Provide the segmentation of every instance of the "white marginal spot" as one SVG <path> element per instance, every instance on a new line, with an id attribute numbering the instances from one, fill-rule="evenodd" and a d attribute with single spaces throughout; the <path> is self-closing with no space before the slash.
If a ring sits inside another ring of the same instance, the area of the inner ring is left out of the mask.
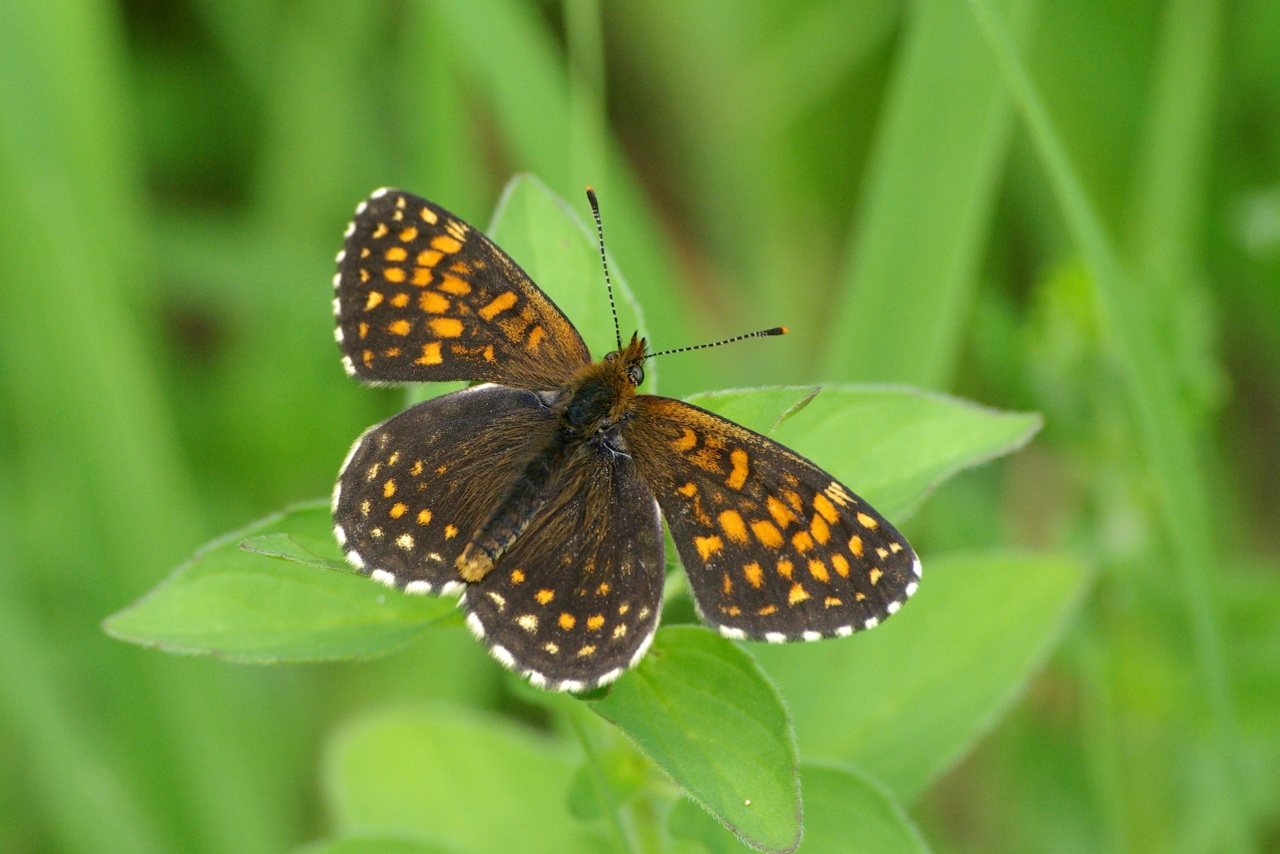
<path id="1" fill-rule="evenodd" d="M 561 692 L 577 693 L 582 691 L 585 686 L 581 681 L 573 680 L 565 680 L 554 686 L 553 690 Z"/>
<path id="2" fill-rule="evenodd" d="M 341 327 L 339 326 L 334 328 L 334 338 L 336 342 L 340 344 L 343 343 L 344 338 L 344 334 Z"/>
<path id="3" fill-rule="evenodd" d="M 348 376 L 356 376 L 356 370 L 350 356 L 343 356 L 341 360 L 344 370 Z"/>
<path id="4" fill-rule="evenodd" d="M 767 632 L 764 637 L 767 642 L 775 644 L 785 643 L 787 639 L 785 634 L 774 632 Z"/>
<path id="5" fill-rule="evenodd" d="M 807 642 L 817 641 L 822 639 L 822 635 L 820 632 L 812 631 L 805 631 L 802 635 L 803 640 Z"/>
<path id="6" fill-rule="evenodd" d="M 726 626 L 718 626 L 717 628 L 720 634 L 724 637 L 735 640 L 742 640 L 746 638 L 746 634 L 743 629 Z"/>
<path id="7" fill-rule="evenodd" d="M 333 312 L 334 316 L 336 317 L 340 316 L 341 310 L 340 299 L 336 297 L 332 300 Z"/>
<path id="8" fill-rule="evenodd" d="M 911 597 L 918 589 L 918 585 L 915 581 L 906 586 L 905 591 L 904 591 L 907 597 Z"/>
<path id="9" fill-rule="evenodd" d="M 835 631 L 836 636 L 841 637 L 846 637 L 851 635 L 854 631 L 853 626 L 849 625 L 847 626 L 838 627 Z"/>
<path id="10" fill-rule="evenodd" d="M 895 614 L 901 607 L 901 603 L 896 601 L 888 603 L 886 610 L 889 615 Z"/>
<path id="11" fill-rule="evenodd" d="M 506 599 L 498 593 L 490 590 L 487 595 L 495 604 L 500 612 L 505 609 Z"/>
<path id="12" fill-rule="evenodd" d="M 357 216 L 362 215 L 368 206 L 367 201 L 365 200 L 360 202 L 357 206 L 355 210 Z"/>
<path id="13" fill-rule="evenodd" d="M 461 592 L 465 587 L 464 583 L 452 580 L 443 584 L 440 589 L 440 595 L 448 596 Z"/>
<path id="14" fill-rule="evenodd" d="M 378 569 L 372 571 L 371 576 L 373 580 L 390 587 L 395 587 L 395 579 L 394 575 L 384 570 Z"/>
<path id="15" fill-rule="evenodd" d="M 339 288 L 341 280 L 341 273 L 335 273 L 332 281 L 334 286 L 335 290 Z"/>
<path id="16" fill-rule="evenodd" d="M 515 662 L 513 655 L 504 646 L 496 645 L 490 648 L 490 652 L 492 656 L 505 666 L 513 669 Z"/>
<path id="17" fill-rule="evenodd" d="M 596 682 L 597 686 L 609 684 L 615 681 L 623 674 L 623 668 L 614 668 L 598 678 Z"/>
<path id="18" fill-rule="evenodd" d="M 871 629 L 875 627 L 879 622 L 877 618 L 872 617 L 866 620 L 864 624 L 866 629 Z"/>
<path id="19" fill-rule="evenodd" d="M 336 514 L 341 495 L 341 482 L 340 480 L 335 483 L 331 499 L 331 515 Z"/>
<path id="20" fill-rule="evenodd" d="M 351 237 L 355 230 L 356 226 L 355 222 L 351 220 L 348 224 L 344 232 L 344 237 L 347 238 Z M 358 206 L 356 211 L 357 215 L 361 214 L 366 206 L 364 202 L 363 202 Z"/>
<path id="21" fill-rule="evenodd" d="M 338 251 L 335 257 L 335 263 L 341 264 L 344 259 L 346 254 L 344 248 Z"/>
<path id="22" fill-rule="evenodd" d="M 365 567 L 365 563 L 362 557 L 354 550 L 345 551 L 345 557 L 348 562 L 349 563 L 357 568 L 363 569 Z"/>
<path id="23" fill-rule="evenodd" d="M 466 618 L 466 624 L 474 636 L 480 639 L 485 638 L 485 630 L 480 620 L 476 614 L 470 613 Z"/>
<path id="24" fill-rule="evenodd" d="M 368 428 L 354 441 L 347 454 L 340 468 L 339 475 L 339 479 L 344 474 L 361 445 L 372 430 L 376 429 L 377 424 L 372 427 Z"/>
<path id="25" fill-rule="evenodd" d="M 922 578 L 922 565 L 917 555 L 913 561 L 913 565 L 912 569 L 917 578 Z"/>
<path id="26" fill-rule="evenodd" d="M 527 670 L 524 674 L 531 685 L 540 688 L 545 688 L 547 681 L 545 675 L 537 671 L 531 670 Z"/>
<path id="27" fill-rule="evenodd" d="M 335 538 L 340 547 L 345 546 L 347 539 L 345 532 L 341 525 L 335 525 L 333 529 Z"/>
<path id="28" fill-rule="evenodd" d="M 376 199 L 380 198 L 385 195 L 391 190 L 387 187 L 381 187 L 372 192 L 370 196 L 371 199 Z"/>
<path id="29" fill-rule="evenodd" d="M 651 645 L 656 633 L 656 625 L 654 630 L 644 639 L 639 647 L 630 660 L 628 667 L 635 667 L 641 661 Z"/>
<path id="30" fill-rule="evenodd" d="M 432 592 L 432 586 L 429 582 L 421 580 L 416 580 L 408 583 L 404 589 L 405 594 L 417 595 L 428 594 Z"/>

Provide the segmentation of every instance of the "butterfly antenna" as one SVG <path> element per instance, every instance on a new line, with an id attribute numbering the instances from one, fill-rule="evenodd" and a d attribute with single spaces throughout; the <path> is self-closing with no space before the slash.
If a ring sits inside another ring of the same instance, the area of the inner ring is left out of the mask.
<path id="1" fill-rule="evenodd" d="M 622 350 L 621 338 L 618 317 L 612 289 L 605 248 L 602 222 L 597 198 L 593 188 L 588 185 L 586 192 L 597 228 L 599 249 L 605 276 L 607 288 L 617 341 L 618 351 Z"/>
<path id="2" fill-rule="evenodd" d="M 786 327 L 779 326 L 769 329 L 752 332 L 715 342 L 677 348 L 646 354 L 645 359 L 659 356 L 715 347 L 747 339 L 759 337 L 767 337 L 783 335 L 788 331 Z"/>

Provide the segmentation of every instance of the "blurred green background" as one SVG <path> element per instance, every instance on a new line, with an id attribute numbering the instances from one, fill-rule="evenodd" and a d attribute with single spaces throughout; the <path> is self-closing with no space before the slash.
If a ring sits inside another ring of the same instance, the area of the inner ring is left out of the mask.
<path id="1" fill-rule="evenodd" d="M 445 698 L 470 707 L 517 711 L 522 703 L 464 632 L 435 633 L 403 654 L 361 665 L 252 668 L 160 654 L 107 639 L 98 623 L 142 594 L 203 541 L 293 501 L 325 494 L 352 437 L 403 404 L 403 392 L 362 389 L 344 377 L 331 336 L 331 262 L 353 205 L 377 185 L 407 187 L 483 227 L 508 177 L 529 170 L 577 205 L 588 182 L 601 196 L 611 250 L 644 308 L 656 347 L 671 347 L 783 323 L 792 335 L 664 363 L 663 392 L 830 380 L 906 383 L 1045 415 L 1047 427 L 1027 451 L 948 483 L 906 527 L 920 553 L 1004 545 L 1074 553 L 1097 571 L 1091 594 L 1055 654 L 1011 709 L 909 809 L 935 851 L 1280 850 L 1280 164 L 1280 5 L 1270 0 L 1052 3 L 1034 0 L 768 0 L 747 4 L 676 0 L 641 3 L 387 0 L 5 0 L 0 12 L 0 641 L 0 849 L 7 851 L 276 851 L 325 835 L 329 826 L 316 780 L 323 737 L 355 710 L 396 698 Z"/>

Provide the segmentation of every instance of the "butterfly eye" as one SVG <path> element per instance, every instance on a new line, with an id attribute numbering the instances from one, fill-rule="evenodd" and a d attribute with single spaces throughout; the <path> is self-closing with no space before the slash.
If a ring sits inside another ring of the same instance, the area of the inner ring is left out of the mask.
<path id="1" fill-rule="evenodd" d="M 631 365 L 626 370 L 626 374 L 633 385 L 638 387 L 644 380 L 644 372 L 642 366 L 638 365 Z"/>

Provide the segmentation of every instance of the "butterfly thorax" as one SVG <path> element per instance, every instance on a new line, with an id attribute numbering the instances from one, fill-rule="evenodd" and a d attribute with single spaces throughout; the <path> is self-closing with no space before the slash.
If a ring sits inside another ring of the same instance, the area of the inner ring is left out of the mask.
<path id="1" fill-rule="evenodd" d="M 549 442 L 530 460 L 505 495 L 499 497 L 485 522 L 473 534 L 457 561 L 459 574 L 470 583 L 480 581 L 527 528 L 547 500 L 548 488 L 571 460 L 590 445 L 610 453 L 627 453 L 618 430 L 630 414 L 638 385 L 642 382 L 645 340 L 634 335 L 628 344 L 597 362 L 584 366 L 563 390 L 552 399 L 550 406 L 558 417 L 557 427 Z"/>

